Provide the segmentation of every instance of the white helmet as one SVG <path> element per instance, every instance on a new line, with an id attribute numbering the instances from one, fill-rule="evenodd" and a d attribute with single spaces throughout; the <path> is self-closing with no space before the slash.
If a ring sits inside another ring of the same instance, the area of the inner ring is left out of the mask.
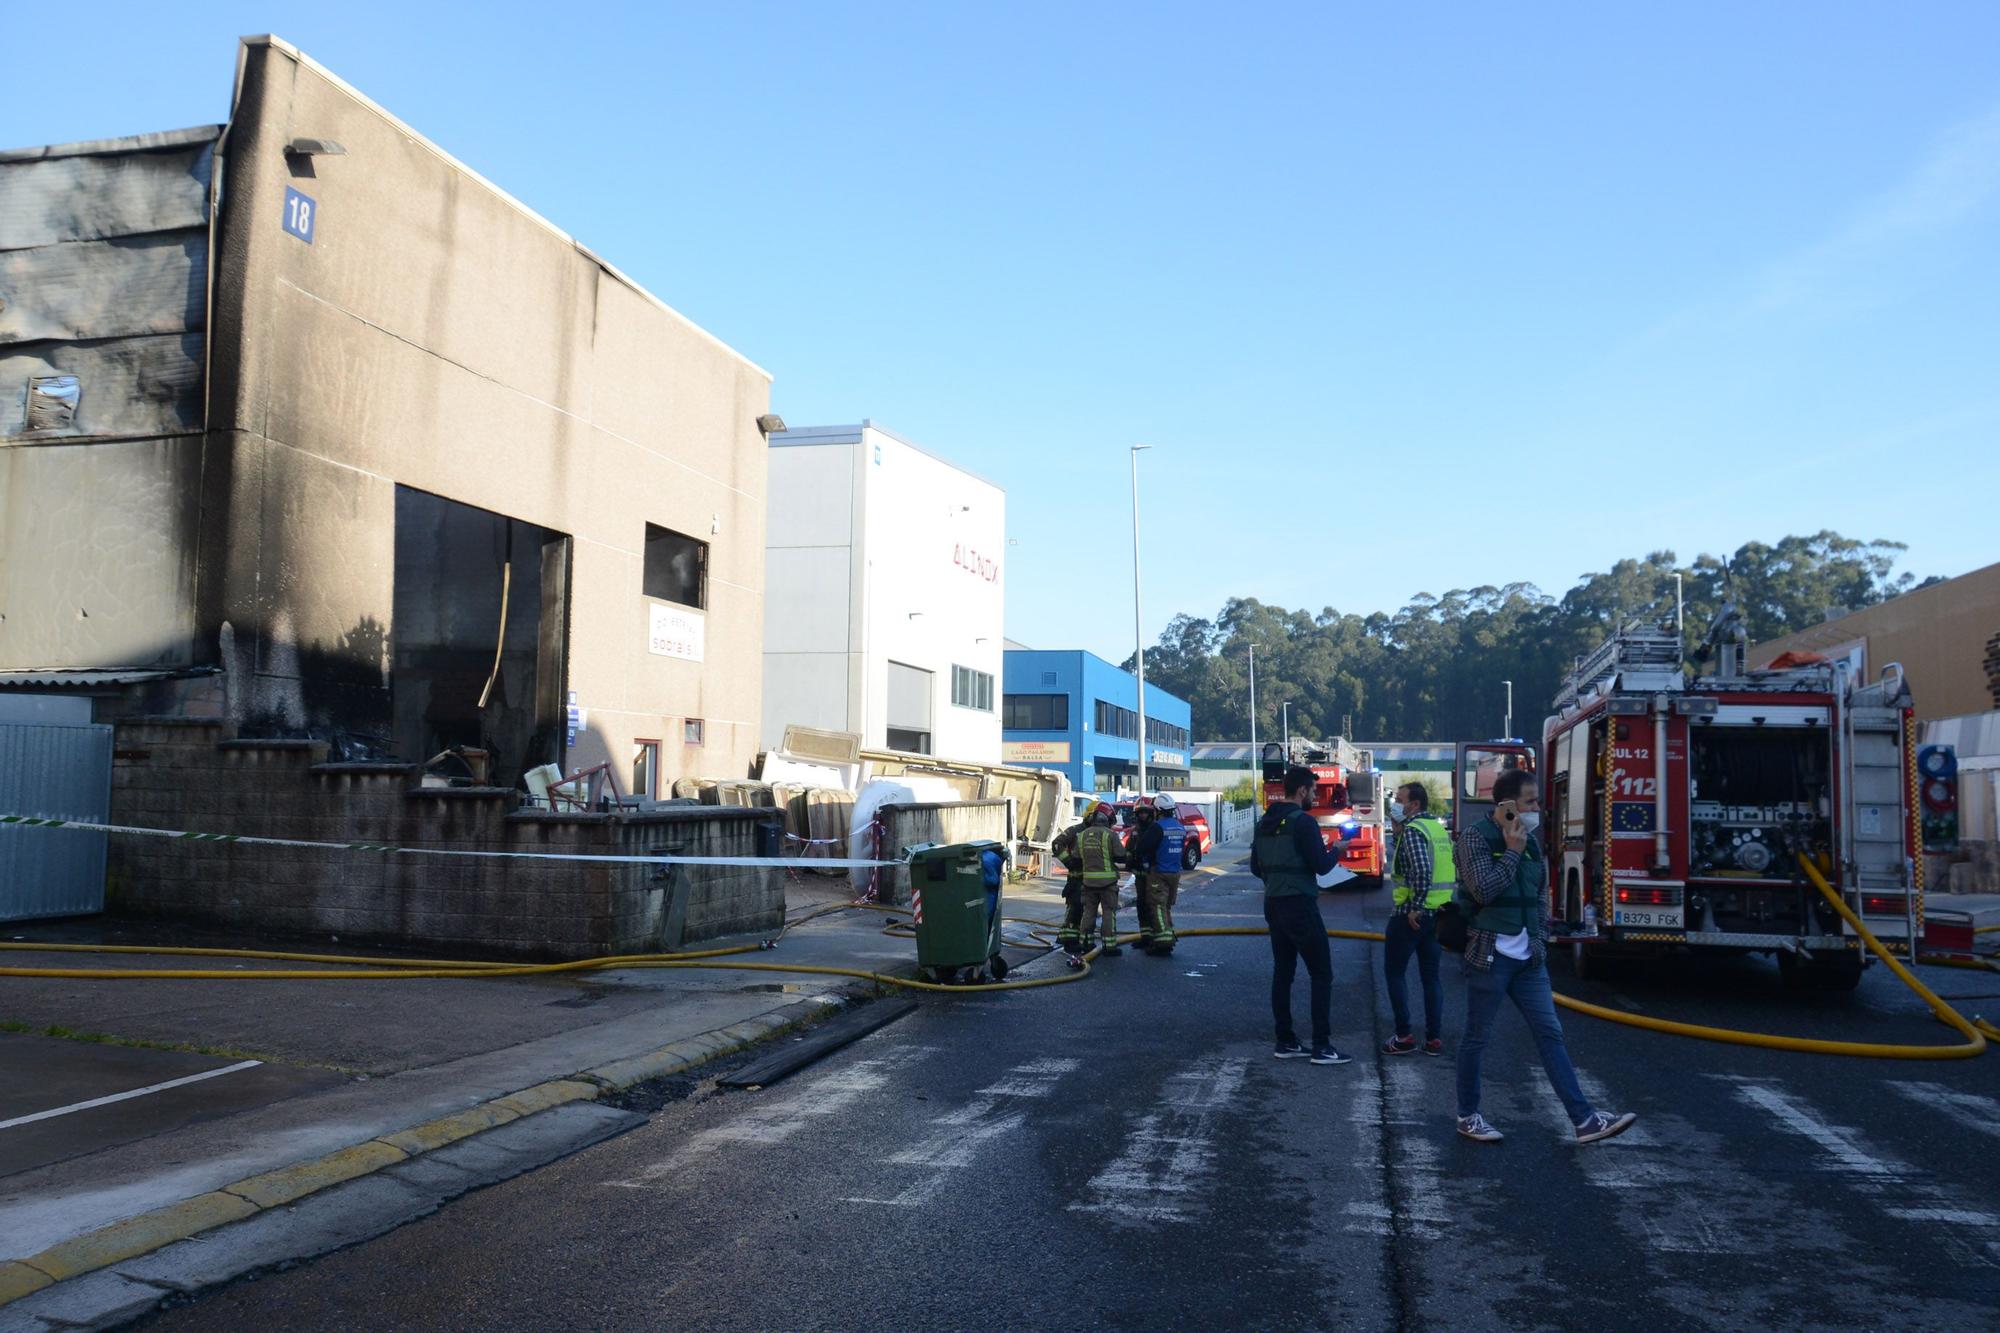
<path id="1" fill-rule="evenodd" d="M 1152 803 L 1155 809 L 1164 814 L 1170 815 L 1177 812 L 1177 804 L 1171 796 L 1164 794 L 1160 794 L 1153 798 Z"/>

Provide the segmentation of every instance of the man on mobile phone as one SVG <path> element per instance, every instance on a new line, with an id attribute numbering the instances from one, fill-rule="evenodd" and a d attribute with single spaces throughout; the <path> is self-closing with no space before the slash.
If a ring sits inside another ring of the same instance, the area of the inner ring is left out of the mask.
<path id="1" fill-rule="evenodd" d="M 1503 998 L 1511 999 L 1528 1024 L 1550 1082 L 1571 1118 L 1579 1143 L 1592 1143 L 1621 1133 L 1637 1119 L 1634 1113 L 1615 1114 L 1594 1108 L 1582 1092 L 1555 1011 L 1546 962 L 1546 934 L 1550 911 L 1547 865 L 1534 834 L 1540 822 L 1539 785 L 1530 771 L 1519 769 L 1504 772 L 1493 785 L 1494 813 L 1467 826 L 1457 837 L 1456 858 L 1463 892 L 1475 908 L 1464 953 L 1468 999 L 1467 1018 L 1457 1062 L 1458 1134 L 1478 1142 L 1497 1142 L 1504 1136 L 1479 1114 L 1481 1065 L 1491 1028 Z"/>

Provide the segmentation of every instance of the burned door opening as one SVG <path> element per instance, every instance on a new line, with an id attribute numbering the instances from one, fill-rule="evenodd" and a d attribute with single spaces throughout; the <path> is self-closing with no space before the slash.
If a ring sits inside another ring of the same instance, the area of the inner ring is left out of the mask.
<path id="1" fill-rule="evenodd" d="M 406 760 L 426 760 L 457 745 L 487 751 L 491 783 L 513 787 L 526 769 L 545 762 L 562 763 L 570 543 L 568 535 L 399 485 L 395 497 L 395 565 L 391 641 L 391 686 L 396 753 Z"/>

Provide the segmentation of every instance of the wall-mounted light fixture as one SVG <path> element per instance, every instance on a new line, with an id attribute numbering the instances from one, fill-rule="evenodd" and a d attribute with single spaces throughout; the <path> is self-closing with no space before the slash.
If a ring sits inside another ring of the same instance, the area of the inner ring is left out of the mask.
<path id="1" fill-rule="evenodd" d="M 333 156 L 346 155 L 348 150 L 338 142 L 329 139 L 311 138 L 295 138 L 286 145 L 284 151 L 287 156 L 302 157 Z"/>
<path id="2" fill-rule="evenodd" d="M 756 419 L 756 424 L 760 431 L 767 436 L 771 434 L 785 431 L 787 427 L 781 416 L 774 413 L 761 414 Z"/>

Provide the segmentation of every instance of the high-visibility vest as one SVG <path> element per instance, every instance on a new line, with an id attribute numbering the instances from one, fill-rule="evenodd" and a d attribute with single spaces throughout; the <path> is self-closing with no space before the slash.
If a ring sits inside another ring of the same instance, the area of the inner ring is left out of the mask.
<path id="1" fill-rule="evenodd" d="M 1427 816 L 1418 816 L 1403 824 L 1396 835 L 1399 840 L 1393 902 L 1397 908 L 1404 908 L 1413 897 L 1413 888 L 1405 882 L 1400 868 L 1401 852 L 1400 840 L 1414 835 L 1426 837 L 1431 845 L 1433 872 L 1429 890 L 1424 896 L 1423 907 L 1435 911 L 1451 900 L 1457 885 L 1454 849 L 1449 835 L 1440 822 Z"/>
<path id="2" fill-rule="evenodd" d="M 1119 849 L 1115 831 L 1108 826 L 1091 825 L 1082 830 L 1077 836 L 1077 844 L 1082 866 L 1082 878 L 1087 885 L 1098 885 L 1116 882 L 1118 874 L 1116 861 Z"/>

